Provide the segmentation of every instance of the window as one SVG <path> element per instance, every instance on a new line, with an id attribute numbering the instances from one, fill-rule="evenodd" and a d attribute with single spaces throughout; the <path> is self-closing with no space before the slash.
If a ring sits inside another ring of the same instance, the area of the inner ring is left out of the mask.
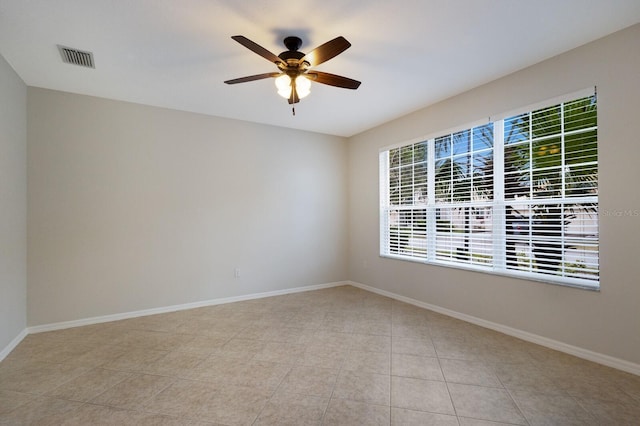
<path id="1" fill-rule="evenodd" d="M 588 96 L 572 97 L 564 101 L 457 131 L 387 149 L 380 153 L 380 219 L 381 225 L 380 254 L 384 256 L 448 266 L 455 266 L 594 289 L 599 287 L 597 120 L 596 96 L 592 90 Z"/>

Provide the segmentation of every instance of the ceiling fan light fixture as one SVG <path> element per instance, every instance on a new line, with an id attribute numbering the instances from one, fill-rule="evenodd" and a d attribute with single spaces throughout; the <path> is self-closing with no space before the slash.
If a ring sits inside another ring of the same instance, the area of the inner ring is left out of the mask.
<path id="1" fill-rule="evenodd" d="M 278 94 L 284 98 L 289 98 L 291 93 L 291 79 L 287 74 L 283 74 L 275 79 L 275 85 L 278 90 Z"/>
<path id="2" fill-rule="evenodd" d="M 296 90 L 299 98 L 303 98 L 310 94 L 311 82 L 309 79 L 302 75 L 299 75 L 296 79 Z"/>
<path id="3" fill-rule="evenodd" d="M 289 99 L 291 95 L 292 87 L 292 80 L 290 76 L 286 74 L 283 74 L 275 79 L 275 85 L 278 90 L 278 94 L 285 99 Z M 304 76 L 300 75 L 300 76 L 295 77 L 296 91 L 299 98 L 302 99 L 310 94 L 311 83 L 309 79 Z"/>

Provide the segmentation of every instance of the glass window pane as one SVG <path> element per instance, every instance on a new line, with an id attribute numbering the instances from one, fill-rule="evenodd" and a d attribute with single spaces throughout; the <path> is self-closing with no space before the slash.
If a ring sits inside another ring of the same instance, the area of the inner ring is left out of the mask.
<path id="1" fill-rule="evenodd" d="M 530 169 L 530 144 L 526 142 L 515 145 L 506 146 L 504 149 L 504 168 L 505 172 L 525 171 Z"/>
<path id="2" fill-rule="evenodd" d="M 471 151 L 471 143 L 470 130 L 467 130 L 459 132 L 453 134 L 453 138 L 452 142 L 453 146 L 453 156 L 467 153 Z"/>
<path id="3" fill-rule="evenodd" d="M 532 192 L 534 198 L 560 198 L 563 196 L 562 177 L 562 169 L 558 167 L 557 168 L 538 170 L 534 170 L 532 173 Z"/>
<path id="4" fill-rule="evenodd" d="M 436 159 L 448 158 L 451 154 L 451 135 L 440 137 L 435 139 L 435 153 Z"/>
<path id="5" fill-rule="evenodd" d="M 597 162 L 597 132 L 593 130 L 565 136 L 565 162 L 568 164 L 575 164 Z"/>
<path id="6" fill-rule="evenodd" d="M 561 131 L 561 114 L 560 105 L 550 107 L 532 112 L 531 121 L 531 126 L 533 134 L 532 138 L 538 138 L 546 136 L 559 134 Z"/>
<path id="7" fill-rule="evenodd" d="M 565 173 L 566 196 L 570 197 L 583 196 L 593 196 L 598 194 L 598 175 L 597 164 L 589 164 L 591 165 L 586 165 L 567 167 Z"/>
<path id="8" fill-rule="evenodd" d="M 483 126 L 479 126 L 473 129 L 473 151 L 478 151 L 491 148 L 493 147 L 493 123 L 489 123 Z"/>
<path id="9" fill-rule="evenodd" d="M 427 141 L 423 141 L 414 145 L 414 162 L 418 163 L 419 162 L 425 162 L 427 161 L 427 157 L 428 147 Z"/>
<path id="10" fill-rule="evenodd" d="M 505 119 L 504 124 L 504 141 L 505 145 L 514 144 L 529 140 L 530 124 L 530 114 L 527 113 Z"/>
<path id="11" fill-rule="evenodd" d="M 532 147 L 533 159 L 533 167 L 536 168 L 557 167 L 561 165 L 562 159 L 562 142 L 560 137 L 554 137 L 534 142 Z"/>
<path id="12" fill-rule="evenodd" d="M 585 97 L 565 104 L 564 121 L 565 119 L 565 132 L 569 132 L 582 129 L 591 128 L 597 126 L 597 112 L 595 96 Z"/>
<path id="13" fill-rule="evenodd" d="M 402 147 L 400 150 L 400 164 L 403 165 L 408 165 L 413 163 L 413 145 L 409 145 L 409 146 Z"/>
<path id="14" fill-rule="evenodd" d="M 486 199 L 493 199 L 493 151 L 485 151 L 474 155 L 473 156 L 473 184 L 474 196 Z"/>
<path id="15" fill-rule="evenodd" d="M 395 168 L 399 166 L 400 164 L 400 149 L 391 149 L 389 152 L 389 160 L 390 168 Z"/>

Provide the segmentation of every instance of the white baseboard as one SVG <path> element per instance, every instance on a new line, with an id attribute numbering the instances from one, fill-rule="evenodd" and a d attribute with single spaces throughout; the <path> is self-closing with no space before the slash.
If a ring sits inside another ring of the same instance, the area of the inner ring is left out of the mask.
<path id="1" fill-rule="evenodd" d="M 420 301 L 356 282 L 349 281 L 348 284 L 358 288 L 378 294 L 439 313 L 487 328 L 533 343 L 566 353 L 577 357 L 591 361 L 640 376 L 640 364 L 635 363 L 592 351 L 517 329 L 458 312 Z"/>
<path id="2" fill-rule="evenodd" d="M 9 355 L 10 352 L 17 347 L 20 342 L 28 335 L 28 330 L 24 329 L 3 349 L 0 352 L 0 362 Z"/>
<path id="3" fill-rule="evenodd" d="M 28 327 L 24 335 L 64 329 L 95 324 L 127 319 L 150 315 L 166 313 L 196 308 L 243 301 L 303 292 L 342 286 L 351 284 L 345 281 L 343 282 L 338 282 L 306 286 L 253 294 L 223 298 L 214 299 L 190 303 L 142 310 L 81 319 L 34 326 Z"/>

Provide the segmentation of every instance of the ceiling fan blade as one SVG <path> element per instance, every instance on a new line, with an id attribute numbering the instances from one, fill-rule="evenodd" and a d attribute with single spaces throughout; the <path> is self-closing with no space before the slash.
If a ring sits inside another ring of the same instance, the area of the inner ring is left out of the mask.
<path id="1" fill-rule="evenodd" d="M 356 89 L 360 86 L 361 82 L 356 80 L 341 76 L 324 72 L 316 71 L 311 71 L 306 74 L 315 82 L 333 86 L 343 88 L 352 89 Z"/>
<path id="2" fill-rule="evenodd" d="M 273 63 L 280 64 L 280 63 L 284 64 L 284 62 L 276 55 L 256 43 L 245 37 L 241 35 L 237 35 L 231 37 L 231 38 L 250 50 L 259 55 L 263 57 Z"/>
<path id="3" fill-rule="evenodd" d="M 323 44 L 305 55 L 300 61 L 306 61 L 313 67 L 329 60 L 341 53 L 350 47 L 351 45 L 344 37 L 340 36 Z"/>
<path id="4" fill-rule="evenodd" d="M 248 76 L 240 78 L 224 81 L 224 83 L 229 84 L 234 84 L 248 82 L 267 78 L 276 77 L 282 74 L 277 72 L 276 72 L 273 72 L 269 73 L 265 73 L 256 75 Z"/>

